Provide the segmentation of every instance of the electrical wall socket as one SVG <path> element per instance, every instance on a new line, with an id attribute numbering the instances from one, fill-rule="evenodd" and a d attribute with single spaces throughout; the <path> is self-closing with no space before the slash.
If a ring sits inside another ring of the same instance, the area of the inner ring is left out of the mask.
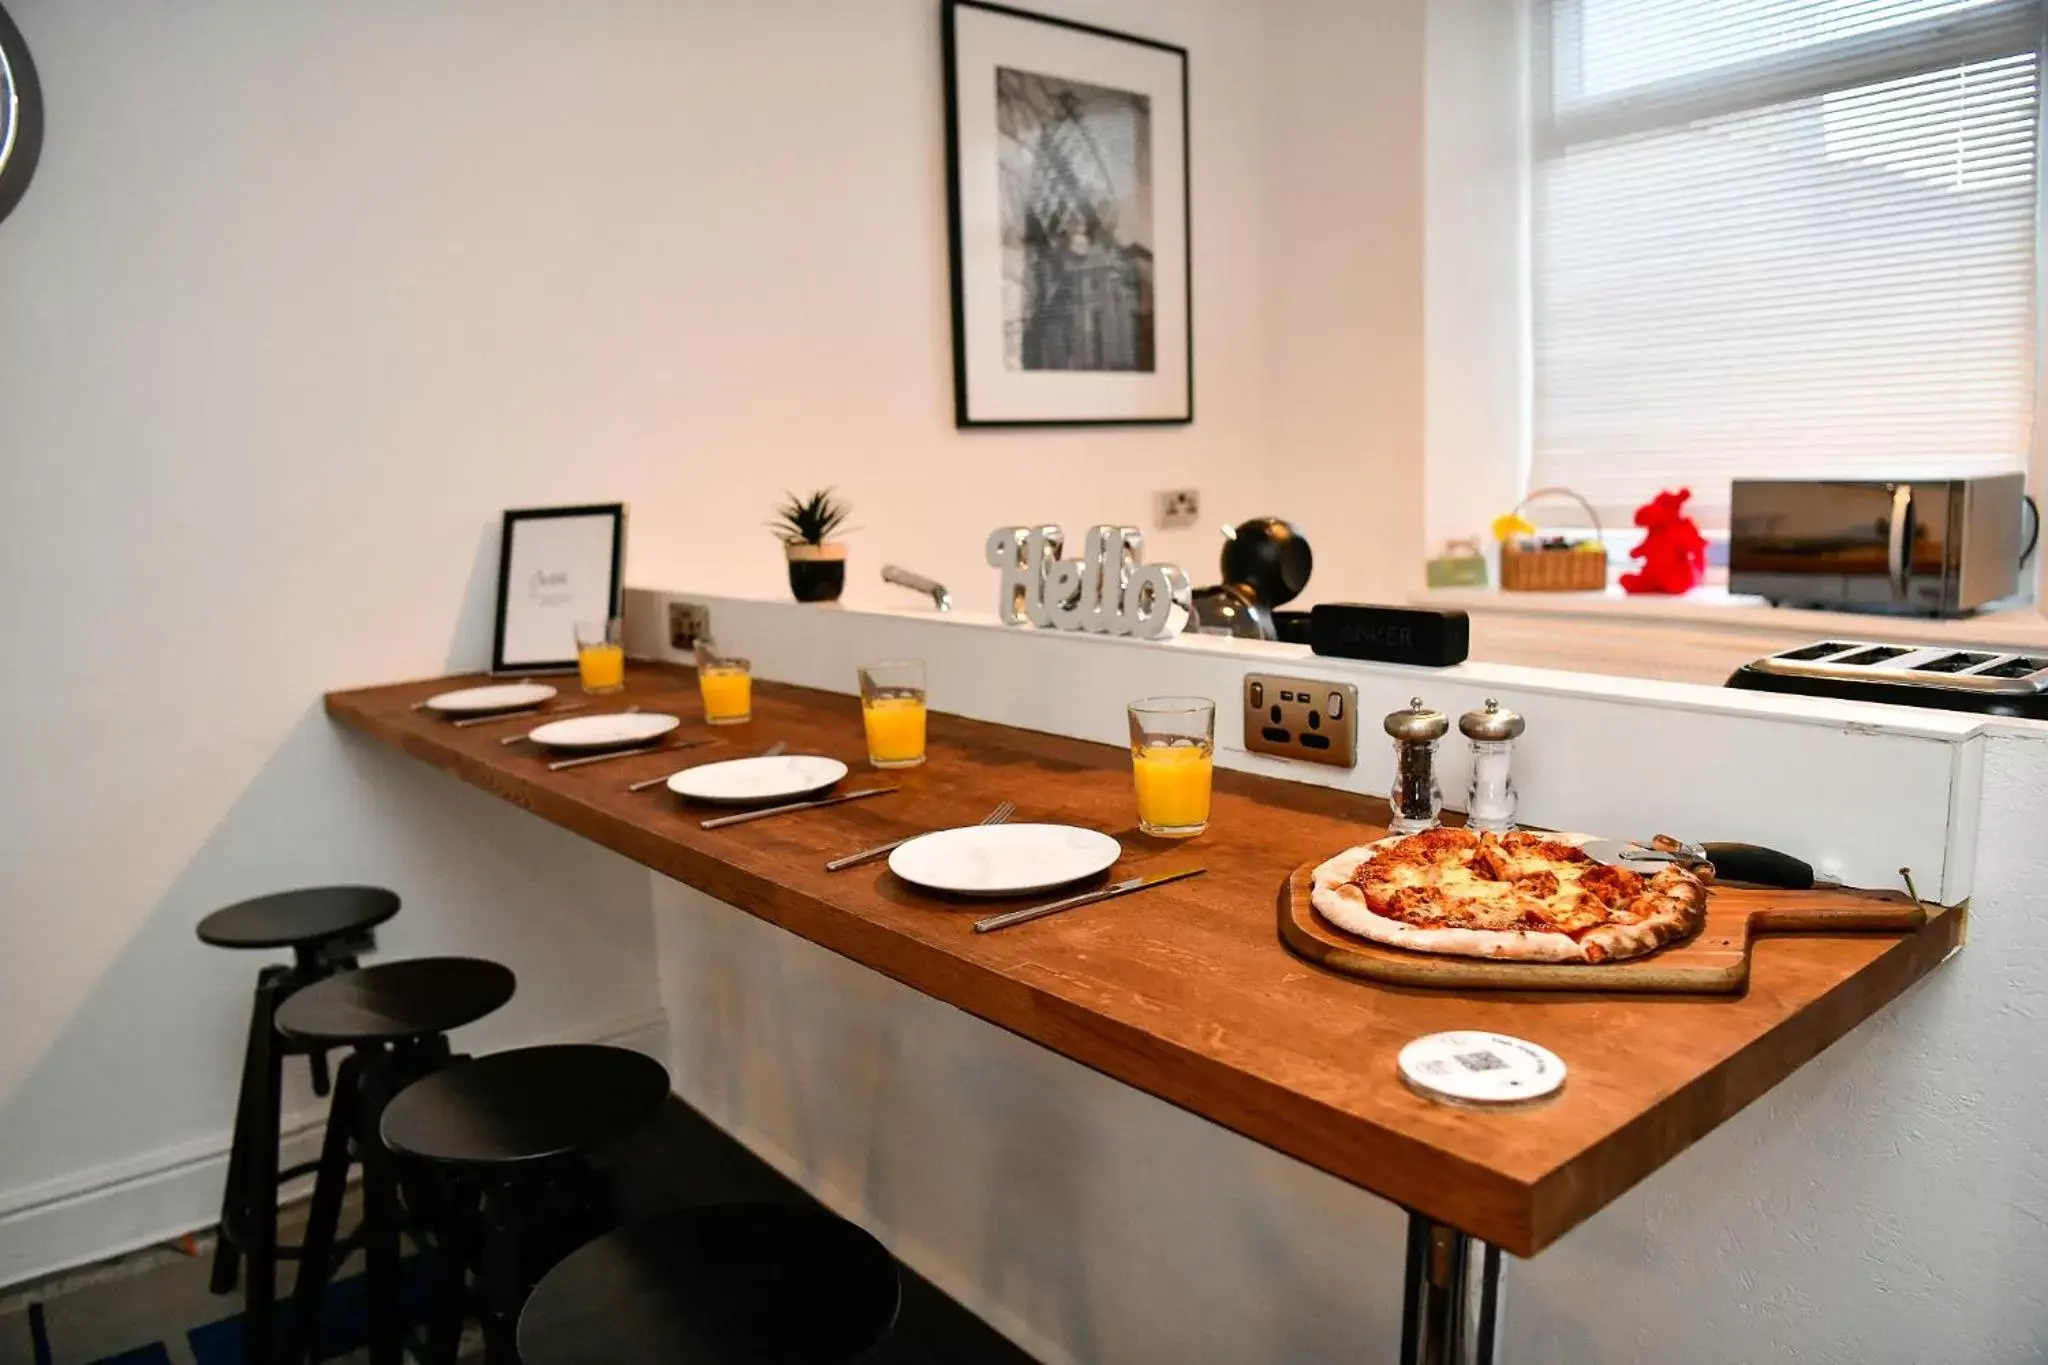
<path id="1" fill-rule="evenodd" d="M 1199 490 L 1190 488 L 1157 491 L 1154 495 L 1155 507 L 1155 528 L 1160 529 L 1177 529 L 1197 525 L 1201 515 Z"/>
<path id="2" fill-rule="evenodd" d="M 1346 768 L 1355 767 L 1357 758 L 1357 692 L 1354 685 L 1256 673 L 1245 675 L 1242 688 L 1244 739 L 1246 751 Z"/>
<path id="3" fill-rule="evenodd" d="M 669 635 L 671 647 L 677 650 L 690 650 L 697 640 L 710 638 L 709 608 L 700 604 L 672 600 L 669 604 Z"/>

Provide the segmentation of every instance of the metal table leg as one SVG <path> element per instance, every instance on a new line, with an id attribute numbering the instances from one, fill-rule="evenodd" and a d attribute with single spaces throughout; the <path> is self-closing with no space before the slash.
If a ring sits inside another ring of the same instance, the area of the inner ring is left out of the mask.
<path id="1" fill-rule="evenodd" d="M 1495 1365 L 1501 1255 L 1499 1249 L 1419 1213 L 1410 1212 L 1400 1365 Z"/>

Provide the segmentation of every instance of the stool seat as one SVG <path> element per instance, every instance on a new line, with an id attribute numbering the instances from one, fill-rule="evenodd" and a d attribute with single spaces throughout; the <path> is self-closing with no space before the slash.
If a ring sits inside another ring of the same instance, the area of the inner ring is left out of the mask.
<path id="1" fill-rule="evenodd" d="M 569 1256 L 540 1282 L 518 1321 L 517 1346 L 524 1365 L 835 1365 L 858 1359 L 888 1335 L 899 1309 L 900 1285 L 895 1260 L 874 1237 L 843 1219 L 813 1208 L 767 1204 L 726 1204 L 663 1214 L 597 1239 Z"/>
<path id="2" fill-rule="evenodd" d="M 311 946 L 366 930 L 391 919 L 400 909 L 400 898 L 389 890 L 368 886 L 343 885 L 307 888 L 261 896 L 219 909 L 206 916 L 196 928 L 198 939 L 212 946 L 243 949 L 268 949 Z"/>
<path id="3" fill-rule="evenodd" d="M 385 1110 L 382 1131 L 385 1144 L 395 1151 L 432 1161 L 467 1166 L 505 1166 L 540 1161 L 586 1150 L 625 1135 L 654 1117 L 669 1094 L 669 1075 L 659 1063 L 623 1048 L 594 1045 L 552 1045 L 512 1050 L 457 1063 L 408 1087 Z"/>
<path id="4" fill-rule="evenodd" d="M 493 1013 L 512 997 L 517 982 L 512 971 L 496 963 L 467 957 L 431 957 L 382 963 L 333 976 L 298 990 L 277 1009 L 276 1022 L 279 1031 L 291 1037 L 334 1044 L 400 1042 L 448 1032 Z"/>

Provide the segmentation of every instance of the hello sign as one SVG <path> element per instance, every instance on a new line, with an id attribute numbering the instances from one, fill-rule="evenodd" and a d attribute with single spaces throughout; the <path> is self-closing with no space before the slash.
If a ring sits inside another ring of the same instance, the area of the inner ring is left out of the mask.
<path id="1" fill-rule="evenodd" d="M 987 540 L 987 562 L 1002 572 L 999 613 L 1006 624 L 1151 638 L 1182 632 L 1187 622 L 1192 601 L 1189 580 L 1177 566 L 1140 564 L 1143 535 L 1137 528 L 1097 525 L 1086 532 L 1080 561 L 1061 559 L 1065 534 L 1058 526 L 996 528 Z"/>

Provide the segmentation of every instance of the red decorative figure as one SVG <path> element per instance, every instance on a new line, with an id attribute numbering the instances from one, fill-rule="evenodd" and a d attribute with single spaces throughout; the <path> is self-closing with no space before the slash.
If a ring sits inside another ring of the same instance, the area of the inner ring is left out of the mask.
<path id="1" fill-rule="evenodd" d="M 1706 564 L 1706 544 L 1693 521 L 1683 514 L 1683 506 L 1690 496 L 1689 488 L 1662 492 L 1634 513 L 1634 524 L 1646 529 L 1643 541 L 1631 549 L 1630 556 L 1643 561 L 1640 570 L 1620 575 L 1619 584 L 1629 594 L 1683 594 L 1703 582 Z"/>

